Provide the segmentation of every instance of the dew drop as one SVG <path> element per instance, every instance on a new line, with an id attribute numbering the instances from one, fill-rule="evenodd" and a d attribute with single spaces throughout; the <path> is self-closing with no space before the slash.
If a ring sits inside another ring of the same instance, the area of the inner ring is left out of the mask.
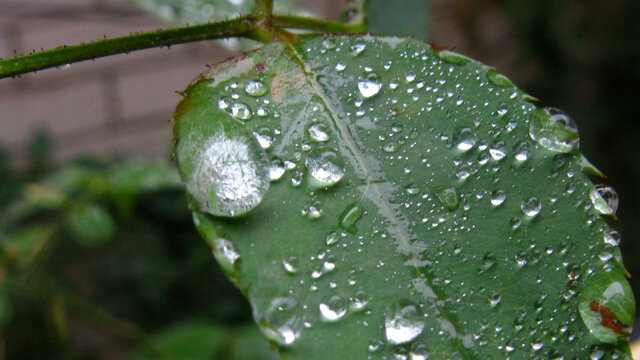
<path id="1" fill-rule="evenodd" d="M 344 63 L 340 62 L 337 62 L 335 66 L 335 70 L 339 72 L 340 71 L 342 71 L 346 69 L 346 65 Z"/>
<path id="2" fill-rule="evenodd" d="M 298 271 L 297 267 L 299 262 L 298 258 L 294 256 L 292 256 L 282 261 L 283 262 L 283 266 L 286 272 L 290 274 L 296 274 Z"/>
<path id="3" fill-rule="evenodd" d="M 514 85 L 506 76 L 493 70 L 491 70 L 487 73 L 487 77 L 490 82 L 495 85 L 503 87 L 513 87 Z"/>
<path id="4" fill-rule="evenodd" d="M 350 48 L 352 55 L 357 56 L 359 55 L 365 50 L 366 46 L 364 43 L 360 42 L 353 44 Z"/>
<path id="5" fill-rule="evenodd" d="M 338 158 L 336 154 L 332 151 L 326 151 L 318 155 L 310 155 L 305 161 L 305 165 L 309 173 L 309 185 L 312 189 L 316 189 L 330 187 L 336 185 L 342 178 L 345 172 L 343 163 Z"/>
<path id="6" fill-rule="evenodd" d="M 441 202 L 449 211 L 453 211 L 457 209 L 459 205 L 459 196 L 455 187 L 448 187 L 438 186 L 433 188 L 434 192 L 436 196 Z"/>
<path id="7" fill-rule="evenodd" d="M 564 153 L 572 152 L 578 148 L 579 144 L 579 136 L 577 126 L 573 119 L 559 109 L 549 108 L 535 110 L 530 121 L 530 137 L 542 146 L 552 151 Z"/>
<path id="8" fill-rule="evenodd" d="M 358 87 L 359 91 L 363 98 L 370 98 L 378 94 L 382 87 L 382 83 L 378 81 L 377 76 L 368 76 L 366 80 L 362 80 L 358 82 Z M 375 74 L 370 74 L 373 75 Z"/>
<path id="9" fill-rule="evenodd" d="M 496 142 L 492 144 L 489 150 L 491 156 L 494 160 L 498 161 L 502 159 L 506 156 L 507 152 L 505 144 L 503 141 L 496 141 Z"/>
<path id="10" fill-rule="evenodd" d="M 231 112 L 232 116 L 238 119 L 243 120 L 249 120 L 252 116 L 251 112 L 247 105 L 243 103 L 235 103 L 231 105 Z"/>
<path id="11" fill-rule="evenodd" d="M 276 159 L 272 160 L 269 172 L 269 177 L 271 181 L 276 181 L 280 179 L 284 175 L 285 171 L 285 169 L 283 161 L 279 159 Z"/>
<path id="12" fill-rule="evenodd" d="M 269 307 L 265 313 L 263 318 L 259 321 L 260 328 L 267 338 L 282 345 L 291 345 L 299 338 L 302 328 L 302 319 L 296 313 L 296 300 L 290 297 L 277 297 L 271 301 Z M 255 314 L 257 318 L 260 318 L 259 314 Z"/>
<path id="13" fill-rule="evenodd" d="M 192 173 L 185 176 L 188 191 L 194 201 L 202 211 L 218 216 L 236 216 L 241 215 L 251 210 L 260 204 L 269 189 L 269 177 L 270 165 L 265 152 L 256 139 L 242 124 L 230 118 L 225 118 L 212 123 L 209 128 L 199 130 L 208 135 L 197 148 L 201 149 L 193 159 L 188 159 L 194 169 Z"/>
<path id="14" fill-rule="evenodd" d="M 463 65 L 466 64 L 472 60 L 472 59 L 466 56 L 456 52 L 449 50 L 442 50 L 437 53 L 437 56 L 444 61 L 450 63 L 459 65 Z"/>
<path id="15" fill-rule="evenodd" d="M 249 95 L 254 97 L 258 97 L 264 95 L 268 92 L 268 88 L 263 82 L 259 81 L 249 81 L 245 87 L 245 92 Z"/>
<path id="16" fill-rule="evenodd" d="M 240 254 L 236 251 L 233 245 L 229 240 L 222 238 L 216 238 L 212 243 L 213 254 L 220 266 L 227 274 L 231 275 L 235 273 L 235 265 L 237 261 L 241 258 Z"/>
<path id="17" fill-rule="evenodd" d="M 532 197 L 521 203 L 521 209 L 524 214 L 528 216 L 533 217 L 539 214 L 540 211 L 542 206 L 541 202 L 535 197 Z"/>
<path id="18" fill-rule="evenodd" d="M 339 234 L 335 232 L 331 232 L 326 235 L 325 240 L 326 245 L 330 246 L 338 242 L 339 240 Z"/>
<path id="19" fill-rule="evenodd" d="M 357 233 L 356 223 L 364 214 L 364 210 L 361 205 L 357 202 L 349 204 L 340 216 L 339 221 L 340 227 L 341 227 L 351 233 Z"/>
<path id="20" fill-rule="evenodd" d="M 598 213 L 606 215 L 615 215 L 617 210 L 619 201 L 617 193 L 612 187 L 601 184 L 599 184 L 590 192 L 589 196 L 595 208 Z"/>
<path id="21" fill-rule="evenodd" d="M 495 292 L 488 298 L 491 307 L 495 307 L 496 306 L 500 303 L 501 299 L 501 295 L 499 293 Z"/>
<path id="22" fill-rule="evenodd" d="M 350 306 L 349 306 L 352 311 L 358 311 L 363 309 L 368 303 L 369 302 L 369 298 L 364 291 L 360 290 L 355 293 L 355 295 L 350 298 Z"/>
<path id="23" fill-rule="evenodd" d="M 392 344 L 403 344 L 411 341 L 417 337 L 422 333 L 424 326 L 423 314 L 417 305 L 407 300 L 402 300 L 395 303 L 387 309 L 385 316 L 385 332 L 387 340 Z"/>
<path id="24" fill-rule="evenodd" d="M 604 231 L 603 235 L 603 239 L 606 245 L 611 246 L 618 246 L 621 238 L 620 234 L 617 230 L 609 229 Z"/>
<path id="25" fill-rule="evenodd" d="M 426 360 L 428 359 L 430 354 L 429 353 L 427 347 L 423 344 L 419 342 L 415 342 L 417 343 L 412 344 L 409 354 L 409 360 Z"/>
<path id="26" fill-rule="evenodd" d="M 310 125 L 307 131 L 311 139 L 312 139 L 319 142 L 325 142 L 329 140 L 329 137 L 327 129 L 325 125 L 321 123 L 317 123 Z"/>
<path id="27" fill-rule="evenodd" d="M 339 295 L 335 295 L 328 299 L 328 301 L 325 301 L 319 304 L 319 310 L 323 320 L 328 322 L 332 322 L 336 321 L 340 319 L 346 314 L 347 310 L 347 302 L 345 298 Z"/>
<path id="28" fill-rule="evenodd" d="M 464 151 L 470 150 L 475 145 L 476 141 L 476 134 L 472 129 L 467 127 L 463 127 L 456 130 L 453 135 L 452 139 L 457 149 Z"/>
<path id="29" fill-rule="evenodd" d="M 498 189 L 499 190 L 494 190 L 491 194 L 491 198 L 490 200 L 492 205 L 495 206 L 499 206 L 504 203 L 504 202 L 506 198 L 506 193 L 504 190 Z"/>
<path id="30" fill-rule="evenodd" d="M 518 161 L 522 162 L 527 160 L 529 157 L 530 152 L 530 148 L 529 144 L 525 141 L 521 141 L 514 146 L 514 158 Z"/>

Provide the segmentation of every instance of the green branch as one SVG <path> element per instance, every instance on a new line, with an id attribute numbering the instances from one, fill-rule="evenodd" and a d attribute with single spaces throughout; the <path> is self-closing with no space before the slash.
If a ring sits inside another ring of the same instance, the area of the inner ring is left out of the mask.
<path id="1" fill-rule="evenodd" d="M 356 24 L 352 25 L 336 22 L 298 16 L 282 15 L 273 15 L 273 26 L 277 28 L 287 28 L 304 29 L 320 31 L 327 33 L 351 33 L 364 32 L 365 28 L 363 24 Z"/>
<path id="2" fill-rule="evenodd" d="M 64 46 L 54 49 L 16 57 L 0 61 L 0 79 L 54 67 L 101 57 L 144 49 L 198 41 L 234 37 L 253 37 L 254 24 L 249 17 L 224 21 L 195 26 L 189 26 L 185 27 L 138 34 L 71 46 Z"/>

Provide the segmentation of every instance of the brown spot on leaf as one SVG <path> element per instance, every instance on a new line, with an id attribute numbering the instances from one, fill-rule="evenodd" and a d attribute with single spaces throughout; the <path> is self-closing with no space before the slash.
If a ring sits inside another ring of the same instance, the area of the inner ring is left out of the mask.
<path id="1" fill-rule="evenodd" d="M 279 104 L 283 102 L 287 97 L 290 92 L 297 90 L 304 86 L 307 77 L 301 69 L 291 70 L 280 71 L 273 77 L 271 88 L 271 95 L 275 102 Z"/>

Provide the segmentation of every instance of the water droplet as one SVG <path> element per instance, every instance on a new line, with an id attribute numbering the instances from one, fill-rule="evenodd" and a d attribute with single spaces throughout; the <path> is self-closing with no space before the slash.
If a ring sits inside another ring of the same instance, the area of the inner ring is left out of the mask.
<path id="1" fill-rule="evenodd" d="M 609 246 L 618 246 L 621 238 L 620 234 L 617 230 L 609 229 L 604 231 L 603 235 L 603 239 L 605 243 Z"/>
<path id="2" fill-rule="evenodd" d="M 337 71 L 342 71 L 346 69 L 346 65 L 344 63 L 340 62 L 338 62 L 337 64 L 336 62 L 335 69 Z"/>
<path id="3" fill-rule="evenodd" d="M 192 159 L 187 160 L 195 163 L 191 164 L 194 169 L 192 174 L 186 174 L 187 184 L 187 189 L 193 200 L 202 211 L 219 216 L 237 216 L 245 213 L 256 207 L 263 199 L 269 188 L 269 171 L 270 165 L 265 152 L 256 139 L 242 124 L 230 118 L 224 118 L 217 121 L 212 121 L 210 128 L 200 129 L 201 133 L 208 135 L 197 148 L 203 149 Z"/>
<path id="4" fill-rule="evenodd" d="M 339 234 L 335 232 L 331 232 L 327 234 L 325 238 L 326 245 L 330 246 L 338 242 L 339 240 Z"/>
<path id="5" fill-rule="evenodd" d="M 350 309 L 353 311 L 357 311 L 361 310 L 368 304 L 369 300 L 369 298 L 364 291 L 360 290 L 355 293 L 355 295 L 350 298 Z"/>
<path id="6" fill-rule="evenodd" d="M 249 120 L 252 116 L 251 112 L 247 105 L 242 103 L 234 103 L 231 107 L 231 112 L 232 116 L 238 119 L 243 120 Z"/>
<path id="7" fill-rule="evenodd" d="M 458 65 L 462 65 L 466 64 L 472 60 L 472 59 L 466 56 L 450 50 L 444 50 L 437 52 L 437 56 L 444 61 L 450 63 Z"/>
<path id="8" fill-rule="evenodd" d="M 346 314 L 347 310 L 347 302 L 345 298 L 338 295 L 336 295 L 331 297 L 328 301 L 323 302 L 319 304 L 319 310 L 324 321 L 332 322 L 340 319 Z"/>
<path id="9" fill-rule="evenodd" d="M 312 189 L 316 189 L 330 187 L 336 185 L 341 180 L 344 175 L 344 166 L 333 151 L 326 151 L 318 156 L 314 155 L 309 156 L 305 161 L 305 165 L 309 173 L 309 185 Z"/>
<path id="10" fill-rule="evenodd" d="M 359 43 L 352 44 L 350 48 L 352 55 L 357 56 L 359 55 L 365 50 L 366 46 L 364 43 L 359 42 Z"/>
<path id="11" fill-rule="evenodd" d="M 268 92 L 268 88 L 263 82 L 259 81 L 249 81 L 245 87 L 245 92 L 249 95 L 254 97 L 258 97 L 264 95 Z"/>
<path id="12" fill-rule="evenodd" d="M 355 225 L 358 220 L 364 215 L 364 210 L 359 203 L 355 202 L 346 207 L 339 219 L 339 223 L 341 227 L 351 233 L 356 233 L 357 229 Z"/>
<path id="13" fill-rule="evenodd" d="M 402 300 L 395 303 L 387 309 L 385 316 L 385 332 L 387 340 L 392 344 L 403 344 L 411 341 L 417 337 L 422 333 L 424 326 L 423 314 L 417 305 L 407 300 Z"/>
<path id="14" fill-rule="evenodd" d="M 436 196 L 449 211 L 453 211 L 457 209 L 459 205 L 459 196 L 455 187 L 449 187 L 437 186 L 433 188 L 433 189 Z"/>
<path id="15" fill-rule="evenodd" d="M 257 139 L 260 145 L 263 149 L 269 149 L 271 146 L 273 142 L 273 137 L 272 137 L 270 129 L 266 128 L 262 128 L 259 132 L 253 132 L 254 137 Z"/>
<path id="16" fill-rule="evenodd" d="M 338 44 L 337 45 L 337 41 L 335 37 L 327 37 L 322 40 L 322 44 L 326 50 L 327 49 L 330 50 L 336 48 Z"/>
<path id="17" fill-rule="evenodd" d="M 530 150 L 530 145 L 525 141 L 521 141 L 514 146 L 514 158 L 518 161 L 525 161 L 529 158 Z"/>
<path id="18" fill-rule="evenodd" d="M 235 272 L 234 267 L 236 263 L 241 257 L 239 253 L 235 249 L 233 245 L 229 240 L 222 238 L 218 238 L 212 241 L 212 248 L 213 254 L 220 266 L 228 275 L 232 276 Z"/>
<path id="19" fill-rule="evenodd" d="M 500 303 L 501 299 L 501 295 L 499 293 L 495 292 L 488 298 L 491 307 L 495 307 L 496 306 Z"/>
<path id="20" fill-rule="evenodd" d="M 286 272 L 290 274 L 296 274 L 298 271 L 297 267 L 299 262 L 297 257 L 293 256 L 292 256 L 284 260 L 283 261 L 283 266 Z"/>
<path id="21" fill-rule="evenodd" d="M 533 217 L 539 214 L 540 211 L 542 206 L 541 202 L 535 197 L 532 197 L 521 203 L 521 209 L 524 214 L 528 216 Z"/>
<path id="22" fill-rule="evenodd" d="M 423 344 L 419 342 L 415 342 L 417 343 L 412 344 L 409 354 L 409 360 L 426 360 L 428 359 L 430 354 L 429 353 L 427 347 Z"/>
<path id="23" fill-rule="evenodd" d="M 310 125 L 307 131 L 310 137 L 314 140 L 320 142 L 325 142 L 329 140 L 329 137 L 327 129 L 325 124 L 320 123 L 317 123 Z"/>
<path id="24" fill-rule="evenodd" d="M 378 81 L 376 76 L 368 76 L 366 80 L 362 80 L 358 82 L 358 88 L 363 98 L 369 98 L 374 96 L 379 93 L 382 86 L 382 83 Z M 375 74 L 370 74 L 373 75 Z"/>
<path id="25" fill-rule="evenodd" d="M 491 194 L 491 204 L 494 206 L 498 206 L 504 203 L 504 202 L 506 198 L 506 192 L 503 190 L 499 189 L 494 191 Z"/>
<path id="26" fill-rule="evenodd" d="M 542 146 L 552 151 L 564 153 L 572 152 L 578 148 L 579 144 L 579 136 L 577 126 L 573 119 L 560 110 L 555 108 L 535 109 L 530 122 L 530 137 Z"/>
<path id="27" fill-rule="evenodd" d="M 590 192 L 589 196 L 595 208 L 598 213 L 606 215 L 615 215 L 617 210 L 619 201 L 618 196 L 616 192 L 612 187 L 601 184 L 599 184 Z"/>
<path id="28" fill-rule="evenodd" d="M 457 149 L 464 151 L 470 150 L 475 145 L 476 141 L 476 134 L 472 129 L 467 127 L 463 127 L 456 130 L 453 135 L 452 139 Z"/>
<path id="29" fill-rule="evenodd" d="M 410 195 L 416 195 L 420 193 L 421 192 L 421 188 L 416 184 L 408 184 L 406 188 L 406 192 Z"/>
<path id="30" fill-rule="evenodd" d="M 285 171 L 284 164 L 282 160 L 278 159 L 273 159 L 275 160 L 272 160 L 269 172 L 269 177 L 271 181 L 276 181 L 278 180 L 284 175 Z"/>
<path id="31" fill-rule="evenodd" d="M 514 85 L 506 76 L 493 70 L 491 70 L 487 73 L 487 77 L 490 82 L 495 85 L 505 87 L 513 87 Z"/>
<path id="32" fill-rule="evenodd" d="M 479 272 L 483 272 L 488 270 L 494 266 L 496 262 L 496 255 L 490 252 L 486 253 L 483 259 L 483 263 L 482 264 Z"/>
<path id="33" fill-rule="evenodd" d="M 583 321 L 590 333 L 602 342 L 614 344 L 627 339 L 634 321 L 635 306 L 632 290 L 624 275 L 616 270 L 608 272 L 600 272 L 591 277 L 585 284 L 578 301 L 578 310 Z"/>
<path id="34" fill-rule="evenodd" d="M 498 161 L 502 159 L 506 156 L 507 152 L 505 144 L 503 141 L 495 141 L 491 146 L 489 150 L 491 156 L 494 160 Z"/>
<path id="35" fill-rule="evenodd" d="M 282 345 L 291 345 L 299 338 L 302 328 L 302 320 L 296 313 L 296 303 L 295 299 L 288 297 L 277 297 L 271 301 L 263 319 L 259 321 L 260 328 L 267 338 Z"/>
<path id="36" fill-rule="evenodd" d="M 398 149 L 398 144 L 395 142 L 391 141 L 384 144 L 386 145 L 383 146 L 383 150 L 388 153 L 392 153 L 397 151 Z"/>

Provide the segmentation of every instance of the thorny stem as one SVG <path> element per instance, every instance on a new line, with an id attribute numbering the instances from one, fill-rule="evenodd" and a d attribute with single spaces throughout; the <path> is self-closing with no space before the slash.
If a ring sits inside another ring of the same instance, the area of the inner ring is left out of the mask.
<path id="1" fill-rule="evenodd" d="M 275 30 L 286 28 L 306 29 L 331 33 L 347 33 L 362 32 L 364 28 L 363 24 L 352 25 L 304 17 L 284 15 L 271 15 L 272 1 L 266 0 L 259 0 L 256 4 L 256 9 L 252 14 L 234 19 L 201 25 L 184 27 L 132 35 L 71 46 L 62 46 L 55 49 L 31 53 L 4 60 L 0 59 L 0 79 L 54 67 L 63 66 L 73 63 L 118 54 L 151 48 L 198 41 L 234 37 L 244 37 L 263 42 L 271 41 Z"/>

